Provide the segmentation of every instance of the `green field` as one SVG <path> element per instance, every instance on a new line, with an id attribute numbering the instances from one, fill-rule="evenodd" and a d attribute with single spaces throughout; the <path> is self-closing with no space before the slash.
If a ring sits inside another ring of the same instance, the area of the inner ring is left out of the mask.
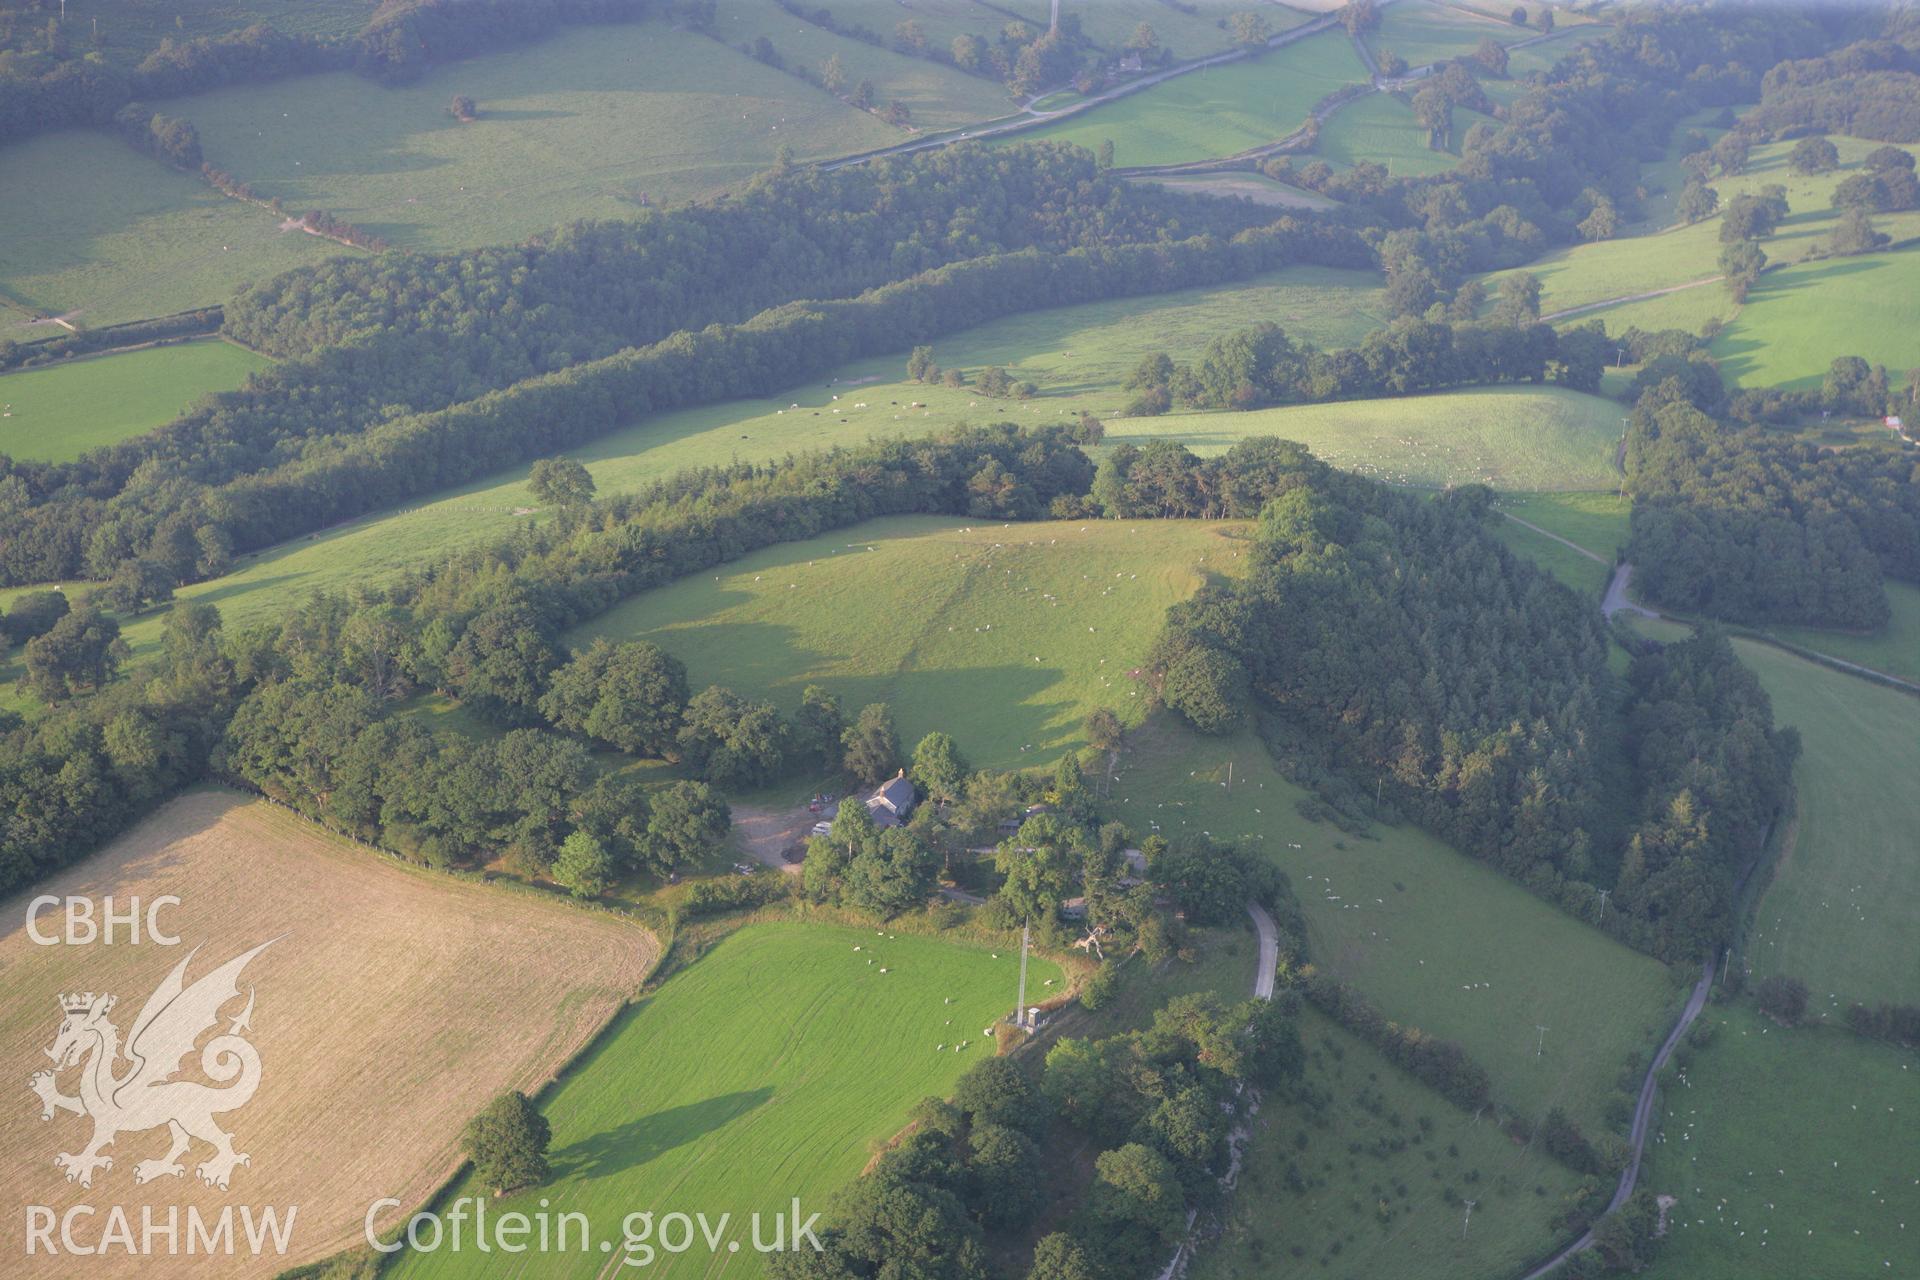
<path id="1" fill-rule="evenodd" d="M 1132 181 L 1152 184 L 1180 191 L 1224 197 L 1241 197 L 1258 204 L 1269 204 L 1277 207 L 1322 210 L 1337 207 L 1337 202 L 1313 192 L 1268 178 L 1261 174 L 1242 172 L 1222 173 L 1172 174 L 1137 178 Z"/>
<path id="2" fill-rule="evenodd" d="M 1390 51 L 1403 57 L 1412 68 L 1472 54 L 1486 38 L 1506 45 L 1538 32 L 1427 0 L 1404 0 L 1382 8 L 1380 26 L 1364 38 L 1377 55 Z"/>
<path id="3" fill-rule="evenodd" d="M 1775 626 L 1769 630 L 1788 642 L 1914 682 L 1920 682 L 1920 587 L 1888 579 L 1883 584 L 1892 609 L 1892 621 L 1879 631 L 1865 635 L 1810 628 Z"/>
<path id="4" fill-rule="evenodd" d="M 1294 805 L 1304 794 L 1280 775 L 1252 733 L 1206 739 L 1158 716 L 1132 737 L 1112 789 L 1115 814 L 1139 834 L 1203 831 L 1218 839 L 1244 838 L 1288 871 L 1309 925 L 1309 950 L 1316 963 L 1356 986 L 1389 1017 L 1461 1043 L 1492 1075 L 1494 1099 L 1535 1117 L 1560 1104 L 1595 1136 L 1604 1129 L 1603 1104 L 1629 1062 L 1642 1065 L 1669 1022 L 1680 993 L 1664 967 L 1537 899 L 1515 883 L 1412 827 L 1376 828 L 1377 840 L 1350 836 L 1302 817 Z M 1539 1024 L 1549 1027 L 1544 1056 L 1536 1057 Z"/>
<path id="5" fill-rule="evenodd" d="M 916 936 L 879 937 L 873 930 L 823 925 L 772 924 L 749 927 L 723 941 L 627 1014 L 542 1103 L 552 1125 L 552 1179 L 537 1190 L 488 1204 L 489 1213 L 535 1208 L 588 1213 L 597 1235 L 617 1240 L 623 1215 L 637 1211 L 731 1214 L 744 1242 L 748 1215 L 785 1210 L 796 1195 L 810 1213 L 859 1173 L 877 1145 L 898 1130 L 921 1097 L 946 1094 L 962 1070 L 994 1052 L 979 1032 L 1011 1006 L 1016 994 L 1018 955 Z M 523 1275 L 528 1259 L 475 1251 L 407 1256 L 384 1274 L 407 1277 Z M 659 1254 L 650 1271 L 708 1276 L 761 1274 L 760 1258 L 743 1244 L 739 1255 Z M 541 1277 L 602 1275 L 610 1261 L 597 1247 L 586 1253 L 540 1255 Z M 1056 966 L 1037 959 L 1029 987 L 1062 977 Z"/>
<path id="6" fill-rule="evenodd" d="M 70 10 L 77 19 L 99 19 L 99 47 L 107 60 L 130 67 L 136 65 L 164 39 L 181 41 L 236 32 L 256 23 L 265 23 L 286 34 L 351 35 L 366 25 L 376 6 L 373 0 L 173 0 L 162 6 L 139 0 L 90 0 L 85 5 L 75 2 Z"/>
<path id="7" fill-rule="evenodd" d="M 409 86 L 382 89 L 347 71 L 232 88 L 163 104 L 197 123 L 207 157 L 298 212 L 318 207 L 407 249 L 446 249 L 515 241 L 575 218 L 631 217 L 641 203 L 672 204 L 736 185 L 769 166 L 782 143 L 803 160 L 887 145 L 904 135 L 811 86 L 709 40 L 655 21 L 569 29 L 526 48 L 435 67 Z M 447 113 L 454 93 L 473 96 L 480 118 L 464 124 Z"/>
<path id="8" fill-rule="evenodd" d="M 1785 186 L 1792 213 L 1762 246 L 1779 269 L 1766 272 L 1744 306 L 1736 308 L 1717 278 L 1719 219 L 1559 250 L 1523 268 L 1542 279 L 1544 312 L 1554 314 L 1580 309 L 1570 320 L 1600 319 L 1613 334 L 1629 327 L 1700 330 L 1711 320 L 1725 325 L 1710 348 L 1729 380 L 1745 386 L 1815 386 L 1836 355 L 1857 354 L 1901 372 L 1916 362 L 1902 337 L 1908 316 L 1904 301 L 1920 281 L 1920 256 L 1900 250 L 1813 262 L 1800 261 L 1826 241 L 1837 221 L 1830 194 L 1877 143 L 1836 137 L 1843 167 L 1831 174 L 1795 176 L 1785 168 L 1791 141 L 1756 146 L 1747 173 L 1713 181 L 1723 200 L 1775 183 Z M 1876 227 L 1898 240 L 1920 234 L 1920 211 L 1876 215 Z M 1601 307 L 1595 304 L 1702 281 L 1708 282 L 1661 296 Z M 1678 165 L 1664 162 L 1650 180 L 1669 189 L 1679 180 Z M 1670 217 L 1672 189 L 1649 206 L 1655 217 Z M 1497 289 L 1500 273 L 1485 282 Z"/>
<path id="9" fill-rule="evenodd" d="M 1242 547 L 1233 525 L 1174 521 L 1105 521 L 977 524 L 939 516 L 883 519 L 749 555 L 713 575 L 702 574 L 635 597 L 566 636 L 578 648 L 596 637 L 651 640 L 685 662 L 693 689 L 719 683 L 792 710 L 807 684 L 819 684 L 839 696 L 850 713 L 868 702 L 888 702 L 903 742 L 910 746 L 929 731 L 948 731 L 975 767 L 1040 767 L 1083 741 L 1082 721 L 1093 709 L 1110 706 L 1131 722 L 1143 714 L 1145 693 L 1130 673 L 1146 654 L 1167 608 L 1195 591 L 1210 571 L 1232 569 Z"/>
<path id="10" fill-rule="evenodd" d="M 1915 1003 L 1920 997 L 1920 844 L 1920 790 L 1913 781 L 1920 764 L 1920 698 L 1811 663 L 1759 642 L 1735 641 L 1742 660 L 1758 674 L 1771 697 L 1776 722 L 1799 729 L 1804 751 L 1795 768 L 1798 798 L 1797 839 L 1781 851 L 1772 882 L 1761 899 L 1746 955 L 1756 974 L 1784 973 L 1807 982 L 1818 1013 L 1837 1018 L 1849 1001 Z"/>
<path id="11" fill-rule="evenodd" d="M 790 66 L 805 66 L 817 71 L 834 55 L 839 55 L 851 85 L 863 79 L 872 80 L 879 104 L 897 100 L 908 106 L 915 130 L 944 129 L 1008 115 L 1016 108 L 1006 87 L 925 58 L 908 56 L 838 35 L 788 14 L 771 0 L 718 0 L 715 28 L 718 37 L 734 47 L 757 36 L 766 36 Z M 825 93 L 795 80 L 798 90 L 832 102 Z M 994 32 L 1005 22 L 1004 14 L 989 11 Z M 899 130 L 886 125 L 895 142 L 907 138 Z M 885 35 L 892 35 L 892 24 L 875 23 Z M 897 19 L 912 16 L 896 8 Z"/>
<path id="12" fill-rule="evenodd" d="M 4 417 L 0 419 L 0 453 L 19 459 L 70 461 L 86 450 L 126 439 L 168 422 L 206 393 L 236 387 L 252 372 L 270 362 L 243 348 L 213 339 L 148 349 L 30 369 L 0 376 L 0 401 L 5 401 Z"/>
<path id="13" fill-rule="evenodd" d="M 1733 1280 L 1900 1276 L 1913 1271 L 1920 1220 L 1920 1181 L 1914 1165 L 1920 1129 L 1912 1055 L 1829 1029 L 1784 1029 L 1743 1008 L 1709 1007 L 1700 1022 L 1716 1028 L 1715 1037 L 1662 1092 L 1661 1126 L 1648 1146 L 1642 1184 L 1677 1197 L 1668 1237 L 1649 1276 L 1661 1280 Z"/>
<path id="14" fill-rule="evenodd" d="M 28 323 L 35 314 L 69 316 L 76 325 L 99 327 L 225 301 L 243 283 L 346 250 L 315 237 L 281 231 L 272 213 L 225 198 L 197 180 L 139 154 L 107 131 L 66 130 L 0 146 L 0 337 L 25 342 L 64 333 L 54 325 Z"/>
<path id="15" fill-rule="evenodd" d="M 1199 453 L 1218 452 L 1251 435 L 1274 435 L 1303 442 L 1325 461 L 1390 483 L 1434 487 L 1477 482 L 1515 490 L 1595 490 L 1616 481 L 1611 452 L 1621 430 L 1619 405 L 1601 398 L 1555 388 L 1501 387 L 1407 398 L 1337 402 L 1241 412 L 1173 414 L 1155 418 L 1109 421 L 1108 442 L 1164 437 L 1177 439 Z"/>
<path id="16" fill-rule="evenodd" d="M 1367 80 L 1366 70 L 1343 32 L 1328 30 L 1256 58 L 1192 72 L 1054 124 L 1009 136 L 1011 140 L 1060 139 L 1095 150 L 1106 138 L 1115 142 L 1115 163 L 1122 166 L 1170 164 L 1229 155 L 1278 140 L 1304 124 L 1315 101 L 1344 85 Z"/>
<path id="17" fill-rule="evenodd" d="M 1323 123 L 1313 153 L 1337 166 L 1348 167 L 1363 160 L 1385 165 L 1392 177 L 1420 177 L 1449 170 L 1460 158 L 1454 153 L 1429 149 L 1426 129 L 1415 121 L 1409 104 L 1388 93 L 1373 93 L 1343 104 Z M 1455 136 L 1462 134 L 1478 115 L 1460 110 L 1455 117 Z"/>
<path id="18" fill-rule="evenodd" d="M 1563 1166 L 1511 1143 L 1494 1125 L 1476 1122 L 1325 1017 L 1306 1007 L 1299 1022 L 1309 1057 L 1300 1088 L 1264 1092 L 1235 1193 L 1227 1206 L 1222 1234 L 1200 1252 L 1190 1273 L 1198 1280 L 1271 1276 L 1277 1263 L 1307 1268 L 1324 1255 L 1335 1258 L 1323 1275 L 1361 1280 L 1418 1280 L 1503 1274 L 1553 1241 L 1549 1220 L 1577 1181 Z M 1171 961 L 1151 970 L 1138 955 L 1126 961 L 1119 993 L 1093 1014 L 1074 1004 L 1048 1021 L 1049 1034 L 1088 1037 L 1146 1027 L 1167 1000 L 1193 991 L 1212 991 L 1230 1003 L 1243 999 L 1250 988 L 1257 943 L 1245 927 L 1195 930 L 1188 936 L 1194 962 Z M 1457 1226 L 1460 1195 L 1481 1197 L 1469 1239 L 1438 1228 Z M 1290 1165 L 1317 1185 L 1293 1191 L 1287 1182 Z M 1394 1214 L 1384 1225 L 1376 1214 L 1379 1200 L 1387 1200 Z"/>
<path id="19" fill-rule="evenodd" d="M 1895 381 L 1920 361 L 1910 337 L 1914 297 L 1920 290 L 1920 252 L 1906 249 L 1797 265 L 1764 275 L 1744 305 L 1708 348 L 1720 362 L 1723 374 L 1738 385 L 1817 388 L 1835 356 L 1856 355 L 1888 367 Z"/>
<path id="20" fill-rule="evenodd" d="M 1140 22 L 1147 22 L 1178 61 L 1225 51 L 1233 46 L 1224 20 L 1246 7 L 1238 0 L 1202 0 L 1176 8 L 1162 0 L 1060 0 L 1061 17 L 1077 16 L 1086 35 L 1102 48 L 1117 49 L 1124 45 Z M 1274 32 L 1286 30 L 1310 20 L 1310 15 L 1275 4 L 1262 4 L 1257 8 Z M 1028 0 L 1010 7 L 1034 12 L 1037 27 L 1044 27 L 1048 12 L 1047 0 Z"/>
<path id="21" fill-rule="evenodd" d="M 1304 266 L 1275 272 L 1246 283 L 1028 313 L 965 331 L 935 345 L 938 360 L 974 371 L 997 362 L 1041 386 L 1042 394 L 1030 404 L 986 399 L 974 391 L 901 382 L 903 354 L 857 362 L 819 379 L 766 400 L 734 401 L 653 415 L 569 452 L 589 467 L 602 494 L 635 488 L 679 470 L 743 460 L 762 460 L 895 434 L 921 434 L 956 425 L 1016 420 L 1028 425 L 1057 421 L 1082 409 L 1109 414 L 1127 398 L 1118 386 L 1145 350 L 1163 349 L 1184 360 L 1197 356 L 1215 332 L 1264 316 L 1315 342 L 1335 346 L 1356 342 L 1377 324 L 1378 278 L 1371 273 Z M 179 595 L 216 604 L 230 626 L 269 618 L 314 590 L 338 590 L 395 576 L 448 552 L 501 537 L 519 521 L 537 517 L 523 465 L 433 496 L 421 503 L 342 525 L 244 558 L 222 579 L 183 588 Z M 141 656 L 158 646 L 163 617 L 156 613 L 128 624 L 125 636 Z M 0 666 L 0 680 L 13 679 L 18 669 Z"/>
<path id="22" fill-rule="evenodd" d="M 1531 558 L 1567 585 L 1596 596 L 1603 592 L 1612 575 L 1615 552 L 1626 540 L 1629 503 L 1614 492 L 1502 493 L 1499 508 L 1517 518 L 1494 525 L 1493 532 L 1511 550 Z M 1536 529 L 1574 544 L 1571 548 Z"/>
<path id="23" fill-rule="evenodd" d="M 1545 1253 L 1561 1237 L 1553 1226 L 1581 1179 L 1542 1153 L 1514 1143 L 1492 1123 L 1476 1122 L 1330 1020 L 1308 1007 L 1300 1020 L 1310 1059 L 1302 1083 L 1313 1101 L 1272 1090 L 1262 1100 L 1238 1186 L 1228 1205 L 1220 1239 L 1201 1250 L 1190 1273 L 1197 1280 L 1262 1280 L 1276 1276 L 1322 1276 L 1334 1280 L 1445 1280 L 1518 1274 L 1522 1264 Z M 1465 1198 L 1476 1199 L 1469 1232 L 1461 1232 Z M 1288 1184 L 1291 1169 L 1304 1184 L 1297 1190 Z"/>

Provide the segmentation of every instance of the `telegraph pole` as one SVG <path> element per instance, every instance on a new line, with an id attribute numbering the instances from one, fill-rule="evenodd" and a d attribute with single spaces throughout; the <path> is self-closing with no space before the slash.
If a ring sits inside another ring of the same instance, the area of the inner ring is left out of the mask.
<path id="1" fill-rule="evenodd" d="M 1551 1028 L 1536 1024 L 1536 1029 L 1539 1033 L 1539 1037 L 1536 1054 L 1537 1059 L 1543 1055 L 1544 1045 L 1544 1035 Z"/>
<path id="2" fill-rule="evenodd" d="M 1014 1022 L 1016 1026 L 1024 1026 L 1026 1004 L 1025 996 L 1028 962 L 1028 949 L 1030 938 L 1030 921 L 1023 924 L 1022 944 L 1020 960 L 1017 1004 L 1014 1011 Z"/>

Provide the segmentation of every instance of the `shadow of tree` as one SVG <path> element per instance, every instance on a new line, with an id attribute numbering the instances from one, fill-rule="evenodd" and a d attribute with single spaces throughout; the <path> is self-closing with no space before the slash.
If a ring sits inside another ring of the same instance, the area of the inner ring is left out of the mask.
<path id="1" fill-rule="evenodd" d="M 774 1096 L 771 1087 L 735 1092 L 652 1113 L 601 1131 L 587 1139 L 556 1151 L 551 1158 L 555 1178 L 591 1179 L 612 1175 L 647 1163 L 672 1150 L 710 1134 L 763 1105 Z"/>

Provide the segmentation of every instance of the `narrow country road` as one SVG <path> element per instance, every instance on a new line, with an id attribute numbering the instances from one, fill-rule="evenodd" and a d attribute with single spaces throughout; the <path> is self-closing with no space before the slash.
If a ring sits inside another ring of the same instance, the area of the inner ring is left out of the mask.
<path id="1" fill-rule="evenodd" d="M 1247 59 L 1248 55 L 1244 49 L 1235 49 L 1154 72 L 1082 99 L 1075 104 L 1053 111 L 1036 111 L 1026 107 L 1014 118 L 956 134 L 947 134 L 901 143 L 893 146 L 824 162 L 818 168 L 829 171 L 881 158 L 913 153 L 959 142 L 1000 136 L 1036 128 L 1077 115 L 1104 104 L 1150 88 L 1182 75 Z M 1339 25 L 1337 14 L 1329 13 L 1269 38 L 1267 49 L 1278 49 Z"/>
<path id="2" fill-rule="evenodd" d="M 1610 619 L 1616 614 L 1623 611 L 1638 616 L 1657 619 L 1661 614 L 1636 604 L 1629 599 L 1628 594 L 1633 566 L 1623 562 L 1617 566 L 1611 579 L 1602 606 L 1604 616 Z"/>
<path id="3" fill-rule="evenodd" d="M 1644 1078 L 1630 1135 L 1631 1157 L 1620 1178 L 1606 1212 L 1610 1213 L 1620 1208 L 1634 1192 L 1657 1092 L 1657 1077 L 1681 1039 L 1704 1007 L 1712 986 L 1713 959 L 1709 957 L 1703 964 L 1701 978 L 1696 984 L 1673 1029 L 1651 1063 Z M 1526 1274 L 1523 1280 L 1539 1280 L 1594 1243 L 1593 1231 L 1589 1230 L 1549 1260 Z"/>
<path id="4" fill-rule="evenodd" d="M 1249 903 L 1247 909 L 1259 938 L 1259 956 L 1254 985 L 1254 998 L 1272 1000 L 1278 959 L 1276 925 L 1269 913 L 1257 904 Z"/>

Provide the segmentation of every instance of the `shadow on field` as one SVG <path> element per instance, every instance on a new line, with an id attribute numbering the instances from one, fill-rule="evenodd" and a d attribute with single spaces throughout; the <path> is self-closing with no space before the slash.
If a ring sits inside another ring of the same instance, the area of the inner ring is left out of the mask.
<path id="1" fill-rule="evenodd" d="M 640 1117 L 555 1152 L 552 1163 L 556 1177 L 596 1178 L 611 1175 L 645 1164 L 673 1149 L 704 1137 L 771 1100 L 774 1091 L 769 1087 L 718 1096 Z"/>

